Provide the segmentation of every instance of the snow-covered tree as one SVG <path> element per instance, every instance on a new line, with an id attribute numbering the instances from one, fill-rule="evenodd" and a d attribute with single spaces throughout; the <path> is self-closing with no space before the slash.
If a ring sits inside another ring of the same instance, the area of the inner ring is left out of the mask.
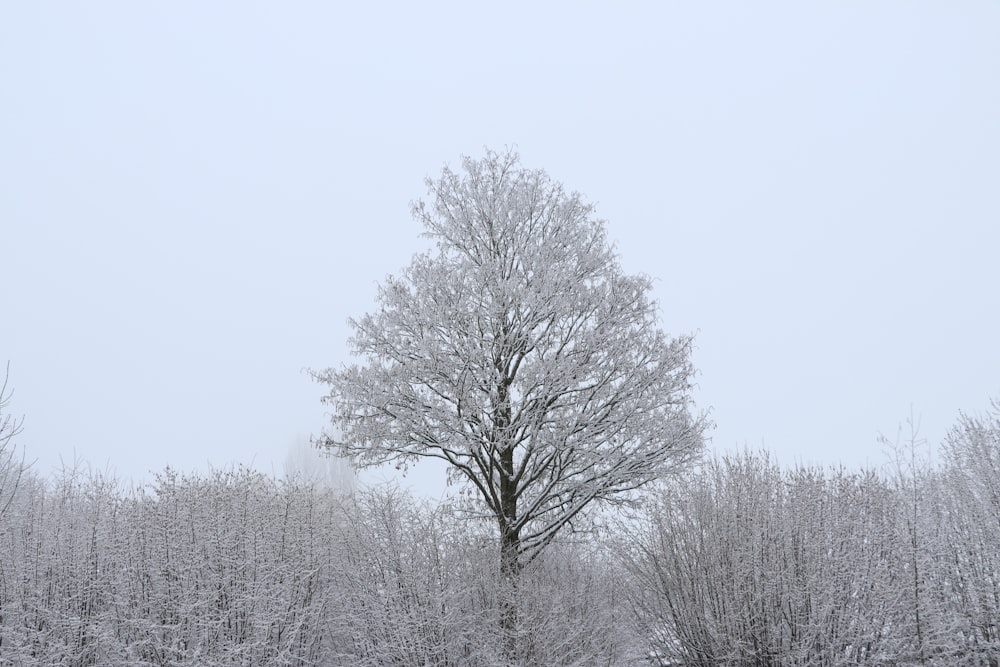
<path id="1" fill-rule="evenodd" d="M 893 487 L 870 472 L 851 473 L 800 467 L 785 472 L 759 453 L 708 461 L 700 470 L 683 478 L 684 483 L 667 489 L 650 508 L 649 522 L 639 522 L 631 539 L 624 542 L 623 562 L 633 578 L 627 589 L 633 605 L 638 633 L 647 641 L 652 662 L 662 665 L 786 665 L 792 667 L 837 667 L 896 664 L 885 658 L 899 657 L 915 641 L 911 628 L 903 623 L 911 614 L 904 603 L 909 579 L 900 566 L 906 554 L 895 530 L 897 503 Z"/>
<path id="2" fill-rule="evenodd" d="M 427 180 L 431 203 L 417 202 L 412 211 L 437 250 L 416 255 L 408 267 L 378 287 L 377 310 L 351 322 L 354 334 L 349 343 L 360 363 L 313 373 L 331 388 L 324 400 L 332 409 L 333 430 L 321 442 L 364 467 L 393 462 L 404 466 L 429 456 L 449 463 L 449 481 L 463 481 L 499 527 L 500 569 L 511 579 L 568 525 L 581 525 L 588 510 L 602 503 L 627 501 L 635 490 L 692 461 L 700 453 L 705 420 L 691 413 L 691 336 L 669 337 L 660 329 L 649 277 L 625 274 L 593 208 L 540 171 L 523 169 L 516 154 L 488 152 L 484 160 L 464 159 L 461 175 L 445 167 L 439 180 Z"/>
<path id="3" fill-rule="evenodd" d="M 994 667 L 1000 665 L 1000 560 L 1000 400 L 994 399 L 986 415 L 963 414 L 948 435 L 943 449 L 945 468 L 942 474 L 944 511 L 939 523 L 943 537 L 939 542 L 947 560 L 940 577 L 948 583 L 950 604 L 942 615 L 957 622 L 959 629 L 952 635 L 961 639 L 960 648 L 964 663 Z"/>
<path id="4" fill-rule="evenodd" d="M 5 370 L 5 375 L 0 386 L 0 517 L 10 505 L 22 476 L 24 469 L 24 463 L 23 454 L 18 457 L 14 438 L 21 432 L 22 420 L 16 419 L 6 411 L 12 391 L 8 389 L 9 363 Z"/>

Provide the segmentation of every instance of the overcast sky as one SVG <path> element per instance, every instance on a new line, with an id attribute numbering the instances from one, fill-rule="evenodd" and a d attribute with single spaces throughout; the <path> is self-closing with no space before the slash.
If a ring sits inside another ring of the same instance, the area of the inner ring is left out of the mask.
<path id="1" fill-rule="evenodd" d="M 961 410 L 982 412 L 1000 389 L 1000 2 L 890 2 L 484 3 L 184 2 L 0 2 L 0 361 L 11 360 L 12 410 L 26 417 L 21 443 L 40 474 L 73 459 L 141 480 L 168 464 L 185 471 L 242 462 L 278 472 L 295 436 L 323 429 L 322 389 L 303 370 L 346 362 L 347 319 L 372 309 L 376 285 L 426 246 L 407 206 L 425 193 L 423 179 L 489 148 L 516 146 L 526 167 L 537 167 L 597 204 L 627 270 L 654 276 L 665 331 L 697 333 L 698 403 L 715 421 L 712 450 L 765 446 L 782 462 L 881 464 L 877 433 L 892 435 L 913 407 L 927 439 L 939 443 Z"/>

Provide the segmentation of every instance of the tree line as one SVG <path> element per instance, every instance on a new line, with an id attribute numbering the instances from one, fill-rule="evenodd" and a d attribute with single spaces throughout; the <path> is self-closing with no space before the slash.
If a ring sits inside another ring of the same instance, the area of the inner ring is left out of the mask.
<path id="1" fill-rule="evenodd" d="M 510 665 L 504 634 L 497 632 L 504 588 L 491 523 L 471 516 L 466 501 L 425 504 L 395 489 L 343 491 L 306 481 L 284 480 L 245 469 L 186 475 L 167 469 L 145 488 L 128 488 L 107 476 L 76 470 L 44 480 L 25 472 L 0 518 L 0 665 Z M 1000 649 L 1000 407 L 983 417 L 964 417 L 948 437 L 939 465 L 861 470 L 780 467 L 763 452 L 711 459 L 653 491 L 641 510 L 605 516 L 602 529 L 565 537 L 524 568 L 518 587 L 516 635 L 519 664 L 545 665 L 826 666 L 869 665 L 996 665 Z"/>
<path id="2" fill-rule="evenodd" d="M 45 481 L 27 473 L 0 521 L 0 665 L 500 665 L 502 637 L 496 634 L 499 586 L 495 547 L 481 524 L 464 518 L 455 506 L 431 507 L 397 491 L 383 489 L 347 496 L 332 488 L 266 476 L 245 468 L 185 476 L 167 469 L 147 489 L 127 488 L 103 475 L 72 471 Z M 518 635 L 525 639 L 520 656 L 532 664 L 577 665 L 617 662 L 627 646 L 615 629 L 623 610 L 605 555 L 582 545 L 566 545 L 537 562 L 521 583 Z"/>
<path id="3" fill-rule="evenodd" d="M 638 635 L 650 642 L 659 665 L 718 666 L 966 665 L 996 667 L 1000 662 L 1000 405 L 984 416 L 963 416 L 940 449 L 940 462 L 934 464 L 915 438 L 896 450 L 882 469 L 853 470 L 806 467 L 782 468 L 761 453 L 714 459 L 659 492 L 621 553 L 628 571 Z"/>
<path id="4" fill-rule="evenodd" d="M 433 506 L 394 489 L 352 490 L 300 477 L 281 479 L 242 468 L 195 475 L 166 469 L 147 487 L 128 487 L 105 475 L 72 469 L 44 480 L 24 468 L 10 438 L 0 439 L 0 606 L 0 665 L 507 665 L 814 666 L 998 665 L 1000 638 L 1000 402 L 983 416 L 961 416 L 932 464 L 914 439 L 897 449 L 888 466 L 863 470 L 781 467 L 763 452 L 711 458 L 649 490 L 645 501 L 627 512 L 603 512 L 586 531 L 565 533 L 522 569 L 517 585 L 514 658 L 501 626 L 506 588 L 492 523 L 460 496 Z M 20 427 L 7 419 L 6 434 Z"/>

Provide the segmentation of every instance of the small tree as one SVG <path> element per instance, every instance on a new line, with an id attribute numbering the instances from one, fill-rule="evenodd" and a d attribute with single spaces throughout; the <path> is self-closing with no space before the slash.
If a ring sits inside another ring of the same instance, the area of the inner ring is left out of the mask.
<path id="1" fill-rule="evenodd" d="M 880 434 L 877 439 L 890 457 L 890 464 L 894 474 L 894 481 L 899 498 L 902 521 L 900 525 L 906 527 L 906 558 L 905 565 L 907 576 L 905 587 L 912 606 L 912 624 L 913 659 L 920 665 L 928 664 L 929 643 L 927 616 L 927 561 L 928 547 L 925 534 L 925 496 L 931 475 L 931 463 L 926 440 L 918 437 L 919 421 L 911 414 L 907 421 L 909 429 L 909 438 L 903 442 L 901 426 L 895 442 Z"/>
<path id="2" fill-rule="evenodd" d="M 6 412 L 12 392 L 8 390 L 9 362 L 5 369 L 5 375 L 0 387 L 0 517 L 4 514 L 12 501 L 24 471 L 24 460 L 23 453 L 19 458 L 16 454 L 14 439 L 21 431 L 23 419 L 16 419 Z"/>
<path id="3" fill-rule="evenodd" d="M 945 466 L 942 477 L 946 490 L 945 548 L 950 552 L 951 566 L 946 576 L 954 592 L 951 616 L 963 619 L 964 630 L 956 634 L 968 663 L 1000 667 L 1000 607 L 997 602 L 1000 591 L 1000 399 L 992 399 L 990 410 L 983 414 L 962 414 L 957 424 L 949 432 L 942 450 Z"/>
<path id="4" fill-rule="evenodd" d="M 355 333 L 349 344 L 361 363 L 313 373 L 315 378 L 331 387 L 323 402 L 331 406 L 333 430 L 319 441 L 365 467 L 395 462 L 402 467 L 428 456 L 449 463 L 449 481 L 465 481 L 498 526 L 501 572 L 509 582 L 568 525 L 579 523 L 595 504 L 628 501 L 635 490 L 692 461 L 701 451 L 705 419 L 691 415 L 692 337 L 668 338 L 658 327 L 649 277 L 624 275 L 603 224 L 576 193 L 569 194 L 543 172 L 521 168 L 516 153 L 490 153 L 482 160 L 464 159 L 462 176 L 445 167 L 440 179 L 426 181 L 433 203 L 416 202 L 412 213 L 436 244 L 436 252 L 419 253 L 399 277 L 391 276 L 378 288 L 378 310 L 350 323 Z"/>

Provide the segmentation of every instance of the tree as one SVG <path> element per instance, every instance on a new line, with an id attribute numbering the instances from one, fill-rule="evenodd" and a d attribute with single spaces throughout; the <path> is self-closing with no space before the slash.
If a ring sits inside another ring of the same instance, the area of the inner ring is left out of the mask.
<path id="1" fill-rule="evenodd" d="M 357 484 L 356 476 L 349 462 L 341 458 L 333 456 L 328 452 L 314 447 L 308 437 L 299 435 L 291 444 L 286 455 L 284 466 L 284 478 L 329 489 L 349 495 L 355 491 Z"/>
<path id="2" fill-rule="evenodd" d="M 708 461 L 647 505 L 646 519 L 630 523 L 621 548 L 623 564 L 632 577 L 625 589 L 635 612 L 634 623 L 648 644 L 650 661 L 663 666 L 768 665 L 824 667 L 888 664 L 883 658 L 899 645 L 896 629 L 907 613 L 898 611 L 895 574 L 905 556 L 905 547 L 896 540 L 896 498 L 890 485 L 872 473 L 802 467 L 782 470 L 764 453 L 747 453 Z"/>
<path id="3" fill-rule="evenodd" d="M 12 390 L 8 390 L 9 368 L 9 362 L 5 370 L 5 376 L 0 386 L 0 518 L 5 513 L 13 499 L 25 468 L 23 455 L 17 457 L 14 439 L 21 431 L 24 419 L 15 419 L 10 414 L 5 412 L 12 394 Z"/>
<path id="4" fill-rule="evenodd" d="M 953 473 L 958 473 L 956 482 L 960 482 L 975 502 L 976 509 L 984 511 L 983 520 L 993 528 L 1000 528 L 1000 399 L 992 399 L 991 410 L 984 416 L 962 414 L 957 425 L 948 433 L 944 447 L 945 458 Z"/>
<path id="5" fill-rule="evenodd" d="M 961 414 L 959 421 L 949 432 L 942 450 L 945 466 L 942 476 L 947 510 L 941 522 L 946 535 L 942 543 L 949 553 L 950 566 L 944 574 L 954 593 L 951 597 L 953 607 L 945 612 L 950 618 L 961 619 L 961 631 L 953 634 L 961 639 L 960 643 L 966 664 L 1000 667 L 1000 606 L 996 603 L 1000 596 L 1000 399 L 992 399 L 990 411 L 982 415 Z"/>
<path id="6" fill-rule="evenodd" d="M 433 203 L 416 202 L 411 210 L 437 249 L 416 255 L 400 276 L 389 276 L 377 291 L 378 310 L 350 323 L 354 333 L 349 343 L 360 363 L 312 373 L 331 388 L 323 402 L 332 407 L 332 428 L 319 441 L 363 467 L 393 462 L 404 467 L 423 458 L 439 458 L 449 463 L 449 482 L 464 481 L 499 528 L 500 571 L 510 581 L 567 526 L 574 528 L 599 504 L 629 502 L 637 489 L 691 462 L 701 451 L 706 420 L 691 413 L 692 336 L 668 337 L 658 327 L 650 277 L 625 275 L 594 209 L 540 171 L 521 168 L 517 154 L 488 152 L 484 160 L 463 159 L 463 175 L 445 168 L 439 180 L 426 181 Z"/>

